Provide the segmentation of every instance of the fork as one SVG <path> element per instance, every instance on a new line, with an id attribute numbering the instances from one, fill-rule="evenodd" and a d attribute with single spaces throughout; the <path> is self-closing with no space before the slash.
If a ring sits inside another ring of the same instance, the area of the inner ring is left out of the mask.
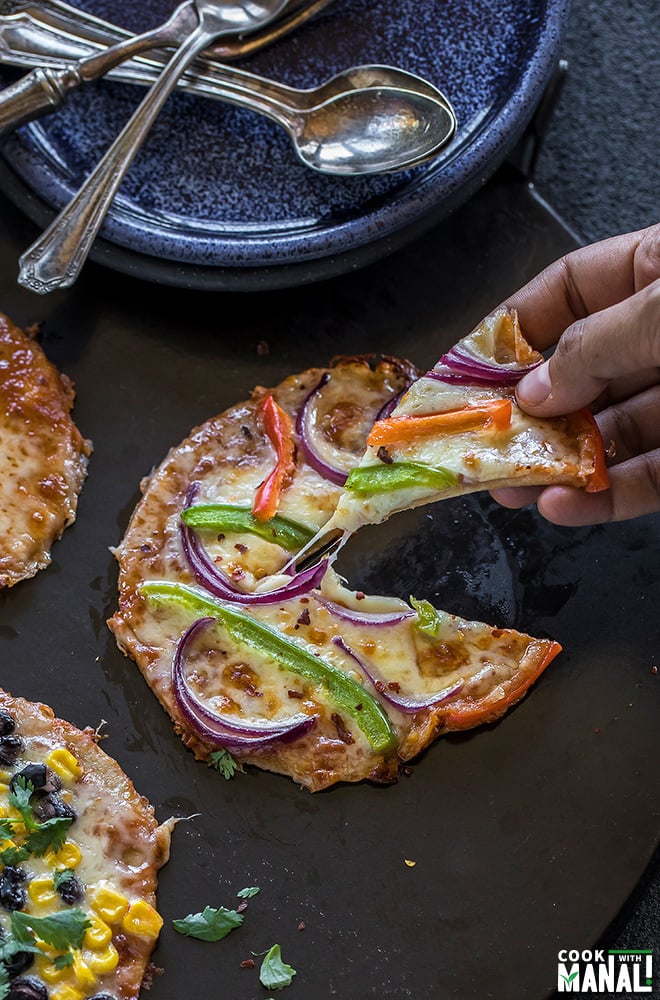
<path id="1" fill-rule="evenodd" d="M 111 203 L 144 139 L 169 95 L 192 60 L 219 37 L 251 31 L 275 19 L 289 4 L 291 0 L 187 0 L 161 28 L 126 41 L 85 62 L 95 61 L 94 65 L 98 75 L 99 61 L 105 59 L 110 69 L 119 54 L 120 61 L 132 54 L 135 47 L 142 45 L 148 34 L 150 45 L 158 31 L 180 44 L 155 83 L 118 137 L 85 182 L 77 194 L 46 231 L 20 258 L 19 284 L 42 295 L 58 287 L 67 287 L 74 283 L 86 259 Z"/>

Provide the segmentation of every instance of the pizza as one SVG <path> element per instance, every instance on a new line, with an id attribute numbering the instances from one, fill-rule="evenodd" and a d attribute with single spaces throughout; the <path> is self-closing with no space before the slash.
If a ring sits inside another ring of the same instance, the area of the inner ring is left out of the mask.
<path id="1" fill-rule="evenodd" d="M 523 338 L 516 313 L 500 307 L 443 357 L 431 370 L 412 384 L 388 417 L 375 423 L 368 437 L 366 450 L 357 468 L 350 473 L 335 514 L 327 529 L 356 530 L 361 524 L 382 522 L 395 512 L 474 491 L 515 486 L 571 485 L 595 492 L 609 487 L 601 435 L 589 409 L 556 418 L 533 418 L 516 406 L 515 387 L 521 377 L 544 360 Z"/>
<path id="2" fill-rule="evenodd" d="M 409 602 L 352 591 L 326 560 L 300 573 L 290 573 L 291 558 L 331 517 L 344 492 L 344 484 L 359 463 L 372 427 L 386 417 L 416 376 L 410 365 L 393 359 L 352 359 L 290 377 L 271 391 L 259 386 L 250 398 L 203 424 L 170 453 L 142 487 L 143 496 L 115 553 L 119 563 L 119 607 L 109 624 L 121 649 L 134 659 L 185 743 L 201 759 L 214 764 L 227 751 L 238 760 L 287 775 L 314 792 L 340 781 L 393 781 L 401 767 L 442 734 L 496 720 L 521 697 L 559 651 L 558 643 L 466 620 L 414 598 Z"/>
<path id="3" fill-rule="evenodd" d="M 156 875 L 169 856 L 170 824 L 158 825 L 149 802 L 139 794 L 117 763 L 99 748 L 97 734 L 91 729 L 80 730 L 56 717 L 49 707 L 0 693 L 0 996 L 16 1000 L 136 1000 L 163 920 L 155 908 Z"/>
<path id="4" fill-rule="evenodd" d="M 91 445 L 81 437 L 70 416 L 74 395 L 72 383 L 50 363 L 34 339 L 21 331 L 5 317 L 0 314 L 0 466 L 3 472 L 0 484 L 0 587 L 11 586 L 50 564 L 52 544 L 75 518 L 78 495 L 84 482 Z"/>

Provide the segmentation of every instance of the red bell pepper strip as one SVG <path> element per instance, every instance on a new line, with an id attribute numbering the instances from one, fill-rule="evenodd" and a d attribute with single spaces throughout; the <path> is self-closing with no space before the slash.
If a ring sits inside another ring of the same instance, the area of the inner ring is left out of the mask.
<path id="1" fill-rule="evenodd" d="M 512 403 L 507 399 L 498 399 L 480 404 L 446 412 L 417 417 L 409 416 L 396 417 L 377 421 L 370 432 L 367 443 L 371 446 L 413 442 L 418 438 L 429 435 L 464 432 L 469 430 L 494 428 L 503 431 L 511 425 Z"/>
<path id="2" fill-rule="evenodd" d="M 574 416 L 580 420 L 583 426 L 579 430 L 580 438 L 585 447 L 587 457 L 591 457 L 593 462 L 593 469 L 584 486 L 586 492 L 598 492 L 608 489 L 610 484 L 606 462 L 605 451 L 601 433 L 593 415 L 589 409 L 585 408 L 577 412 Z"/>
<path id="3" fill-rule="evenodd" d="M 503 715 L 507 709 L 518 702 L 562 649 L 560 643 L 537 640 L 544 647 L 539 651 L 540 655 L 533 659 L 529 669 L 521 670 L 511 686 L 505 683 L 497 687 L 483 698 L 474 700 L 458 698 L 443 711 L 438 713 L 438 719 L 448 730 L 455 731 L 464 730 L 495 721 Z"/>
<path id="4" fill-rule="evenodd" d="M 278 510 L 282 491 L 292 477 L 295 470 L 295 449 L 292 424 L 290 417 L 277 403 L 271 393 L 264 398 L 260 408 L 260 413 L 264 430 L 275 450 L 277 458 L 274 468 L 257 489 L 252 510 L 253 515 L 258 521 L 265 522 L 274 517 Z"/>

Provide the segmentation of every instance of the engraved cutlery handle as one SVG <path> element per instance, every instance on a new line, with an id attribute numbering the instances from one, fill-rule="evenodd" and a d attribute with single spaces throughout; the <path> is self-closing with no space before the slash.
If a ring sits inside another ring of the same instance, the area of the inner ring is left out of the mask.
<path id="1" fill-rule="evenodd" d="M 70 66 L 63 69 L 38 68 L 0 92 L 0 137 L 27 122 L 47 114 L 62 106 L 69 90 L 78 86 L 82 80 L 75 66 Z"/>

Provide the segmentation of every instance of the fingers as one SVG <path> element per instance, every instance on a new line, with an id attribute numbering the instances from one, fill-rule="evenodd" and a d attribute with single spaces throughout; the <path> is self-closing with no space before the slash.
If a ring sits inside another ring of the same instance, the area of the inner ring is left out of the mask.
<path id="1" fill-rule="evenodd" d="M 660 278 L 622 302 L 573 323 L 561 336 L 555 352 L 549 360 L 522 379 L 517 388 L 517 398 L 521 407 L 535 416 L 549 416 L 565 414 L 581 408 L 596 399 L 611 381 L 660 366 Z"/>
<path id="2" fill-rule="evenodd" d="M 570 487 L 549 487 L 538 497 L 538 511 L 548 520 L 556 524 L 566 526 L 579 526 L 625 520 L 660 510 L 660 448 L 624 462 L 610 470 L 610 489 L 601 493 L 590 494 Z"/>
<path id="3" fill-rule="evenodd" d="M 536 502 L 538 498 L 543 491 L 543 487 L 522 487 L 508 487 L 500 489 L 491 490 L 490 493 L 494 500 L 503 506 L 510 509 L 515 509 L 530 505 Z"/>
<path id="4" fill-rule="evenodd" d="M 616 403 L 596 416 L 606 449 L 611 441 L 614 445 L 613 464 L 620 464 L 632 458 L 660 447 L 660 383 L 623 402 Z"/>
<path id="5" fill-rule="evenodd" d="M 643 289 L 660 277 L 660 224 L 644 230 L 612 238 L 575 251 L 551 265 L 507 301 L 504 305 L 518 310 L 521 325 L 527 339 L 539 350 L 544 350 L 555 343 L 570 325 L 592 313 L 606 309 Z"/>

